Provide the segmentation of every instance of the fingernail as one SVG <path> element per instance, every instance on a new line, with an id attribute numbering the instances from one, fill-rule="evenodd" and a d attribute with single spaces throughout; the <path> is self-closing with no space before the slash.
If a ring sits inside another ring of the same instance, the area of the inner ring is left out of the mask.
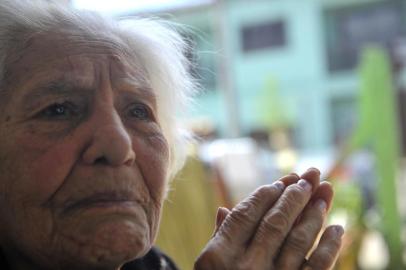
<path id="1" fill-rule="evenodd" d="M 216 227 L 218 227 L 220 222 L 221 217 L 219 216 L 221 216 L 220 213 L 221 210 L 219 209 L 222 207 L 218 207 L 217 213 L 216 216 Z"/>
<path id="2" fill-rule="evenodd" d="M 319 170 L 318 169 L 314 167 L 309 167 L 311 168 L 308 168 L 306 172 L 312 171 L 316 171 L 319 175 L 321 174 Z"/>
<path id="3" fill-rule="evenodd" d="M 273 184 L 276 188 L 280 190 L 284 190 L 285 188 L 285 186 L 283 182 L 281 181 L 275 181 L 277 182 L 273 182 L 275 183 Z"/>
<path id="4" fill-rule="evenodd" d="M 300 179 L 300 176 L 298 174 L 294 173 L 290 173 L 289 175 L 294 176 L 298 179 Z"/>
<path id="5" fill-rule="evenodd" d="M 334 228 L 334 232 L 335 232 L 337 238 L 341 238 L 342 237 L 344 233 L 344 228 L 343 230 L 342 226 L 337 225 L 337 226 L 332 227 Z"/>
<path id="6" fill-rule="evenodd" d="M 312 186 L 308 181 L 301 179 L 298 183 L 299 187 L 300 186 L 307 191 L 311 191 L 312 190 Z"/>
<path id="7" fill-rule="evenodd" d="M 326 211 L 327 205 L 328 204 L 324 201 L 326 200 L 320 199 L 318 199 L 314 204 L 319 210 L 323 212 Z"/>
<path id="8" fill-rule="evenodd" d="M 223 211 L 221 211 L 225 208 L 223 207 L 219 207 L 217 211 L 216 220 L 216 226 L 218 227 L 220 225 L 223 218 Z"/>

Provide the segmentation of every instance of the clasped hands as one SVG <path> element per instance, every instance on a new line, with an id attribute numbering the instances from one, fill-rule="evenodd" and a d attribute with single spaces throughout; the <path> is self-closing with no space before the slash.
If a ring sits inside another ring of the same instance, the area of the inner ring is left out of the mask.
<path id="1" fill-rule="evenodd" d="M 195 263 L 195 270 L 292 270 L 301 269 L 324 270 L 331 269 L 334 265 L 340 249 L 342 236 L 344 232 L 342 227 L 337 225 L 329 226 L 323 230 L 323 225 L 333 197 L 333 191 L 331 185 L 327 182 L 320 183 L 320 173 L 316 168 L 311 168 L 300 177 L 296 174 L 291 174 L 283 177 L 271 185 L 266 185 L 259 188 L 238 204 L 231 210 L 224 208 L 219 208 L 217 215 L 215 233 Z M 321 237 L 317 243 L 320 233 Z"/>

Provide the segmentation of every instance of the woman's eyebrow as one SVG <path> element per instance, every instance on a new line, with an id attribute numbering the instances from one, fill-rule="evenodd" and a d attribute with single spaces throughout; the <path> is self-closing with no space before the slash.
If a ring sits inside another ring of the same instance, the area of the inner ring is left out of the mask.
<path id="1" fill-rule="evenodd" d="M 75 82 L 63 80 L 57 80 L 49 82 L 42 84 L 40 84 L 34 87 L 23 97 L 23 101 L 24 107 L 30 107 L 37 100 L 44 97 L 51 96 L 58 96 L 81 95 L 90 95 L 94 90 L 88 87 L 84 87 L 79 84 Z"/>
<path id="2" fill-rule="evenodd" d="M 70 92 L 75 92 L 76 90 L 81 91 L 92 91 L 92 89 L 83 85 L 76 81 L 66 80 L 62 79 L 58 79 L 56 80 L 40 84 L 34 87 L 33 88 L 33 89 L 29 91 L 28 95 L 30 96 L 34 96 L 44 94 L 58 94 Z"/>
<path id="3" fill-rule="evenodd" d="M 157 97 L 156 94 L 151 87 L 147 87 L 147 86 L 132 82 L 128 80 L 126 80 L 116 85 L 119 90 L 127 94 L 128 95 L 132 95 L 137 96 L 142 99 L 144 99 L 150 102 L 155 105 L 157 101 Z"/>

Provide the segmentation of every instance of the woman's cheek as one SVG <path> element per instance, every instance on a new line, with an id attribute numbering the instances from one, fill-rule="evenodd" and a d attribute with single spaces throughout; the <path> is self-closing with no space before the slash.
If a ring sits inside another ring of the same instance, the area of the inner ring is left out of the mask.
<path id="1" fill-rule="evenodd" d="M 168 145 L 166 140 L 161 134 L 155 134 L 153 135 L 147 136 L 142 139 L 137 138 L 133 141 L 133 145 L 136 156 L 136 162 L 140 169 L 153 200 L 157 203 L 161 203 L 164 196 L 165 189 L 166 190 L 169 154 Z"/>
<path id="2" fill-rule="evenodd" d="M 75 163 L 74 151 L 74 144 L 70 144 L 65 142 L 53 143 L 49 141 L 37 140 L 24 140 L 16 141 L 21 146 L 13 148 L 18 149 L 24 149 L 24 152 L 19 155 L 23 158 L 18 164 L 25 164 L 21 171 L 22 175 L 19 181 L 23 181 L 25 186 L 29 186 L 32 190 L 32 194 L 41 194 L 42 199 L 47 199 L 61 186 L 71 170 L 74 163 Z"/>

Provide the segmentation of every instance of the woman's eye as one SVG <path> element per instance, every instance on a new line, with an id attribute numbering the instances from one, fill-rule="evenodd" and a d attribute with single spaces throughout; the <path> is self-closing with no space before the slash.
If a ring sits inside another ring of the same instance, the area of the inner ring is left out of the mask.
<path id="1" fill-rule="evenodd" d="M 65 103 L 56 103 L 49 106 L 44 109 L 40 112 L 40 116 L 43 117 L 53 119 L 53 118 L 60 119 L 65 119 L 76 116 L 77 115 L 77 111 L 72 103 L 68 102 L 63 102 Z"/>
<path id="2" fill-rule="evenodd" d="M 139 120 L 151 120 L 152 118 L 152 114 L 147 106 L 142 104 L 135 104 L 131 106 L 130 107 L 129 112 L 129 116 L 137 118 Z"/>

